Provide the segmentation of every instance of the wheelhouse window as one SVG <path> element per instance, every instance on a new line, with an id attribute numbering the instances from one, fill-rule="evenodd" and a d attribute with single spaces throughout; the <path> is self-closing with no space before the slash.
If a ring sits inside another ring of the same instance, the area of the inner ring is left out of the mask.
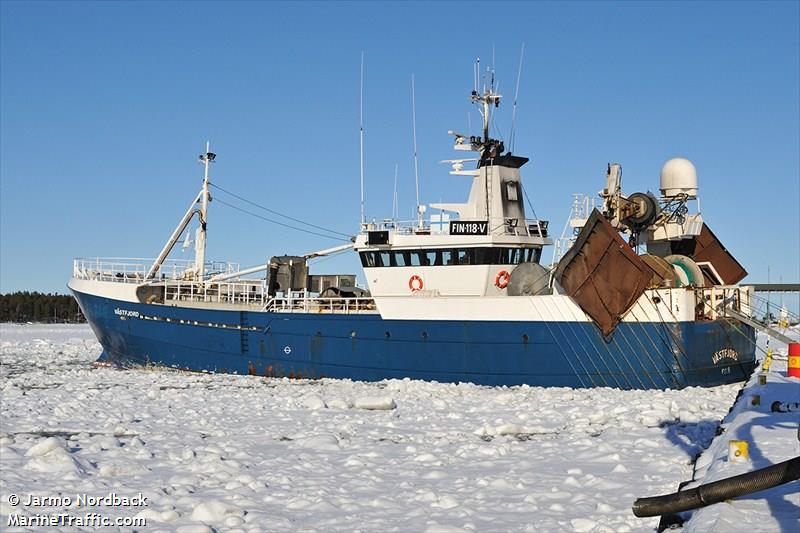
<path id="1" fill-rule="evenodd" d="M 360 254 L 361 262 L 363 267 L 373 267 L 377 266 L 375 258 L 375 252 L 368 251 L 366 252 L 361 252 Z"/>
<path id="2" fill-rule="evenodd" d="M 429 250 L 425 252 L 426 258 L 426 266 L 442 266 L 442 250 Z"/>
<path id="3" fill-rule="evenodd" d="M 406 251 L 394 251 L 394 260 L 396 266 L 412 266 L 410 256 L 410 252 Z"/>
<path id="4" fill-rule="evenodd" d="M 486 248 L 430 249 L 426 250 L 391 250 L 365 251 L 360 253 L 361 262 L 363 267 L 405 267 L 463 265 L 517 265 L 524 262 L 530 262 L 539 263 L 542 252 L 541 248 L 512 248 L 488 247 Z"/>

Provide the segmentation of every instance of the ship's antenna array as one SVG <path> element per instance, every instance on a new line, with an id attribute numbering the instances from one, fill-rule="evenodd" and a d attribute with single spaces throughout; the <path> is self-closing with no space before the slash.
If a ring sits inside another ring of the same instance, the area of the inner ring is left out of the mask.
<path id="1" fill-rule="evenodd" d="M 493 91 L 494 91 L 495 87 L 495 46 L 493 43 L 492 48 L 492 60 L 491 71 L 490 86 Z"/>
<path id="2" fill-rule="evenodd" d="M 523 63 L 525 44 L 524 41 L 521 46 L 520 59 L 517 76 L 514 100 L 512 108 L 511 130 L 509 139 L 510 151 L 512 154 L 514 150 L 515 134 L 515 124 L 517 104 Z"/>
<path id="3" fill-rule="evenodd" d="M 360 200 L 361 222 L 362 227 L 366 224 L 365 214 L 365 204 L 364 181 L 364 136 L 363 113 L 363 90 L 364 68 L 364 53 L 362 50 L 361 57 L 360 80 L 360 126 L 359 130 L 360 138 Z"/>
<path id="4" fill-rule="evenodd" d="M 416 127 L 415 85 L 415 76 L 412 72 L 411 78 L 412 98 L 412 125 L 413 147 L 415 178 L 416 193 L 417 215 L 419 228 L 423 228 L 423 219 L 424 207 L 420 204 L 419 183 L 418 157 L 417 150 Z"/>
<path id="5" fill-rule="evenodd" d="M 483 92 L 482 94 L 475 90 L 471 93 L 470 101 L 477 106 L 483 120 L 483 136 L 481 140 L 484 152 L 490 148 L 490 141 L 489 130 L 491 118 L 491 106 L 498 107 L 502 96 L 495 91 L 494 82 L 494 72 L 488 69 L 486 74 L 490 76 L 490 84 L 488 90 L 485 83 L 486 79 L 484 76 Z M 479 68 L 480 58 L 476 58 L 476 70 Z"/>

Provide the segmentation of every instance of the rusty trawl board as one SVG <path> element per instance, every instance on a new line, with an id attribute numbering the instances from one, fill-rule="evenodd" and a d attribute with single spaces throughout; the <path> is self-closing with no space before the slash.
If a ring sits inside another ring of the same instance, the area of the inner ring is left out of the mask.
<path id="1" fill-rule="evenodd" d="M 557 268 L 555 278 L 564 289 L 599 327 L 604 336 L 609 336 L 636 301 L 644 292 L 652 276 L 652 272 L 644 262 L 640 259 L 599 211 L 594 210 L 580 233 L 576 242 L 560 261 Z"/>

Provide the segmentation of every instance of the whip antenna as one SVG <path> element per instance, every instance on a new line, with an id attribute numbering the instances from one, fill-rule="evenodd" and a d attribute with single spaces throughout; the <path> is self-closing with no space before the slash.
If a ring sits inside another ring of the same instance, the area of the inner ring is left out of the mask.
<path id="1" fill-rule="evenodd" d="M 523 41 L 521 48 L 520 60 L 519 64 L 514 100 L 512 110 L 512 114 L 510 138 L 510 150 L 512 154 L 514 150 L 515 132 L 515 123 L 517 103 L 522 69 L 523 63 L 525 43 Z"/>
<path id="2" fill-rule="evenodd" d="M 415 87 L 415 77 L 413 73 L 411 77 L 412 93 L 412 127 L 413 141 L 414 163 L 415 177 L 417 210 L 418 224 L 421 229 L 423 225 L 422 213 L 424 212 L 422 206 L 420 205 L 419 186 L 418 156 L 417 153 L 416 126 Z"/>
<path id="3" fill-rule="evenodd" d="M 393 217 L 396 222 L 399 217 L 399 206 L 397 189 L 398 169 L 398 162 L 395 165 L 394 183 L 393 202 L 392 211 Z"/>
<path id="4" fill-rule="evenodd" d="M 495 88 L 495 46 L 493 43 L 492 48 L 492 56 L 491 77 L 491 89 L 494 90 Z"/>
<path id="5" fill-rule="evenodd" d="M 364 52 L 362 51 L 361 56 L 360 79 L 360 133 L 360 200 L 361 222 L 362 227 L 365 223 L 365 205 L 364 182 L 364 137 L 363 114 L 363 89 L 364 67 Z"/>

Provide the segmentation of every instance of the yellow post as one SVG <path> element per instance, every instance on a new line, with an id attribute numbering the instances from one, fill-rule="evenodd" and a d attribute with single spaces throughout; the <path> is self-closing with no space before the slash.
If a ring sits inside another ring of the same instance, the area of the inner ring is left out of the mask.
<path id="1" fill-rule="evenodd" d="M 769 348 L 763 364 L 762 366 L 763 370 L 768 372 L 772 361 L 773 352 L 773 348 Z"/>
<path id="2" fill-rule="evenodd" d="M 728 461 L 738 463 L 747 461 L 749 457 L 748 442 L 741 440 L 729 440 L 729 448 Z"/>

